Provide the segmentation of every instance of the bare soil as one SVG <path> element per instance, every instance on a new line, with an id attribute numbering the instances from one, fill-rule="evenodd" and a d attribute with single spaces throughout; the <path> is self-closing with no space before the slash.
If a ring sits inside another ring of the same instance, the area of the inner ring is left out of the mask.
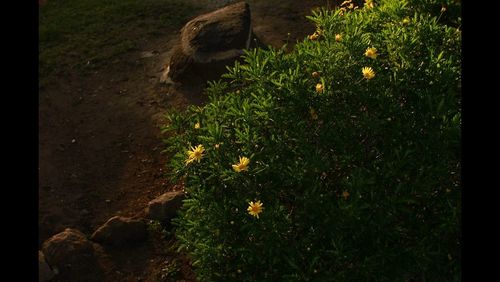
<path id="1" fill-rule="evenodd" d="M 164 149 L 160 127 L 164 122 L 164 114 L 170 109 L 182 109 L 191 104 L 202 104 L 205 100 L 199 86 L 185 86 L 179 89 L 159 83 L 160 77 L 168 61 L 171 49 L 180 30 L 171 30 L 152 40 L 143 42 L 139 50 L 130 52 L 119 61 L 111 63 L 84 77 L 76 72 L 62 76 L 39 89 L 39 244 L 67 227 L 77 228 L 88 235 L 114 215 L 133 216 L 141 213 L 149 201 L 165 192 L 183 188 L 169 182 L 165 175 L 168 156 L 160 152 Z M 310 14 L 311 8 L 326 4 L 325 1 L 282 0 L 276 1 L 249 1 L 254 32 L 263 43 L 279 47 L 287 42 L 292 44 L 314 31 L 316 27 L 304 17 Z M 108 270 L 107 281 L 194 281 L 194 276 L 186 259 L 181 256 L 176 257 L 182 262 L 177 280 L 161 278 L 161 270 L 174 254 L 159 249 L 151 240 L 143 244 L 120 250 L 108 250 L 112 267 Z M 202 11 L 210 11 L 222 6 L 227 1 L 195 1 L 203 6 Z"/>

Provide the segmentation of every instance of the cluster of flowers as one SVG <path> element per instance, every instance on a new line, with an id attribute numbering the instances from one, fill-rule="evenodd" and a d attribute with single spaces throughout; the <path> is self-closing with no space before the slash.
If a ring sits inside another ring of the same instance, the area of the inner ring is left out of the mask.
<path id="1" fill-rule="evenodd" d="M 341 16 L 344 11 L 351 10 L 356 10 L 358 7 L 353 4 L 352 0 L 348 0 L 343 2 L 340 6 Z M 363 67 L 361 71 L 364 78 L 369 80 L 375 77 L 375 71 L 370 67 Z M 373 47 L 368 47 L 365 52 L 365 56 L 373 59 L 377 59 L 377 49 Z M 314 34 L 308 36 L 308 40 L 309 39 L 314 41 L 319 39 L 319 38 L 323 33 L 319 27 L 318 27 Z M 319 95 L 324 92 L 324 86 L 321 82 L 316 85 L 316 91 Z M 365 0 L 365 8 L 370 9 L 374 7 L 373 0 Z M 342 34 L 335 34 L 335 42 L 342 42 Z M 313 72 L 312 75 L 314 78 L 318 78 L 321 74 L 318 72 Z M 311 109 L 311 115 L 313 119 L 317 118 L 313 109 Z M 405 18 L 403 21 L 403 24 L 409 24 L 409 18 Z"/>
<path id="2" fill-rule="evenodd" d="M 200 144 L 187 151 L 187 158 L 184 163 L 188 165 L 196 161 L 199 163 L 204 156 L 205 148 Z M 263 211 L 263 203 L 259 200 L 255 202 L 251 201 L 247 209 L 248 213 L 254 217 L 259 218 L 259 214 Z M 238 163 L 232 165 L 233 170 L 238 173 L 246 171 L 251 161 L 246 157 L 241 157 L 240 155 Z M 367 80 L 372 80 L 375 76 L 375 72 L 372 67 L 364 66 L 361 70 L 363 77 Z M 353 4 L 351 0 L 347 0 L 342 3 L 340 9 L 342 12 L 359 8 Z M 364 55 L 369 58 L 376 59 L 378 55 L 376 47 L 368 47 L 365 51 Z M 319 27 L 313 34 L 308 36 L 308 39 L 315 41 L 319 39 L 323 34 L 323 32 Z M 320 94 L 324 92 L 324 83 L 317 83 L 315 88 L 316 93 Z M 374 7 L 373 0 L 365 0 L 364 8 L 369 9 Z M 310 108 L 310 114 L 312 119 L 317 120 L 318 116 L 314 108 Z M 316 71 L 312 73 L 312 77 L 316 79 L 321 78 L 321 72 Z M 341 42 L 343 38 L 341 34 L 335 34 L 335 42 Z M 407 16 L 403 21 L 404 26 L 405 25 L 409 24 L 410 20 Z M 349 193 L 345 190 L 342 196 L 345 198 L 349 197 Z M 199 122 L 197 122 L 193 128 L 197 129 L 201 128 Z M 219 144 L 215 144 L 215 149 L 219 149 Z"/>
<path id="3" fill-rule="evenodd" d="M 187 151 L 187 159 L 184 161 L 187 166 L 195 161 L 200 162 L 204 155 L 205 149 L 203 145 L 199 144 Z M 254 217 L 259 218 L 259 214 L 263 211 L 263 204 L 260 200 L 255 202 L 251 201 L 247 209 L 248 213 Z M 239 173 L 243 172 L 247 170 L 251 160 L 246 157 L 241 157 L 240 155 L 238 163 L 232 165 L 233 170 Z M 194 127 L 199 130 L 200 124 L 196 123 Z M 217 149 L 219 148 L 219 144 L 216 144 L 215 147 Z"/>
<path id="4" fill-rule="evenodd" d="M 340 16 L 343 16 L 345 12 L 347 12 L 351 10 L 355 10 L 359 8 L 358 6 L 354 5 L 354 3 L 352 3 L 352 0 L 347 0 L 343 2 L 342 2 L 340 6 L 339 13 Z M 371 9 L 375 7 L 373 0 L 365 0 L 364 7 L 366 9 Z"/>
<path id="5" fill-rule="evenodd" d="M 368 80 L 369 80 L 375 77 L 375 73 L 373 69 L 370 67 L 363 67 L 362 70 L 363 77 Z M 365 56 L 370 58 L 372 59 L 376 59 L 378 55 L 377 54 L 377 49 L 373 47 L 368 47 L 370 48 L 367 48 L 364 54 Z"/>

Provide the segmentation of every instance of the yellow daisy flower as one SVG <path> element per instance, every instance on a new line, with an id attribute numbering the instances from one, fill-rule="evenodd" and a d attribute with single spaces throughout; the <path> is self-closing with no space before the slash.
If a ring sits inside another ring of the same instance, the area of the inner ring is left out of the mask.
<path id="1" fill-rule="evenodd" d="M 260 200 L 254 203 L 253 201 L 249 202 L 249 206 L 247 209 L 248 213 L 253 216 L 259 218 L 259 213 L 261 213 L 264 208 L 263 209 L 263 205 L 260 201 Z"/>
<path id="2" fill-rule="evenodd" d="M 316 92 L 320 94 L 321 93 L 323 93 L 324 89 L 324 88 L 323 84 L 319 83 L 318 83 L 315 88 L 316 88 Z"/>
<path id="3" fill-rule="evenodd" d="M 336 34 L 335 37 L 335 41 L 339 42 L 342 41 L 342 35 L 340 34 Z"/>
<path id="4" fill-rule="evenodd" d="M 362 73 L 365 79 L 369 80 L 373 78 L 374 76 L 375 78 L 375 73 L 373 69 L 370 67 L 363 67 L 362 69 Z"/>
<path id="5" fill-rule="evenodd" d="M 319 34 L 317 32 L 313 33 L 314 34 L 308 36 L 309 41 L 310 40 L 314 40 L 313 41 L 318 39 L 319 38 Z"/>
<path id="6" fill-rule="evenodd" d="M 365 56 L 370 58 L 375 59 L 377 58 L 377 49 L 373 47 L 368 47 L 370 48 L 367 48 L 365 52 Z"/>
<path id="7" fill-rule="evenodd" d="M 239 172 L 246 171 L 248 166 L 250 162 L 250 160 L 248 158 L 244 157 L 239 157 L 239 163 L 237 164 L 232 165 L 233 169 L 237 172 Z"/>
<path id="8" fill-rule="evenodd" d="M 188 150 L 187 153 L 188 157 L 185 162 L 186 164 L 186 165 L 196 160 L 197 162 L 198 160 L 199 163 L 203 156 L 203 154 L 205 150 L 203 146 L 201 144 L 195 147 L 191 147 L 191 150 Z"/>
<path id="9" fill-rule="evenodd" d="M 410 23 L 410 18 L 409 17 L 405 17 L 402 22 L 405 26 L 406 25 Z"/>
<path id="10" fill-rule="evenodd" d="M 194 126 L 195 129 L 199 129 L 200 128 L 200 124 L 198 121 Z"/>

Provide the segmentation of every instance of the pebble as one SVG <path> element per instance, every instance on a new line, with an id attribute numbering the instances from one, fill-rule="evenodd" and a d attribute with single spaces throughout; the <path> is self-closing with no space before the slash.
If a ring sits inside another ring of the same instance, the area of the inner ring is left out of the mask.
<path id="1" fill-rule="evenodd" d="M 142 53 L 141 51 L 140 58 L 149 58 L 155 56 L 155 51 L 143 51 Z"/>

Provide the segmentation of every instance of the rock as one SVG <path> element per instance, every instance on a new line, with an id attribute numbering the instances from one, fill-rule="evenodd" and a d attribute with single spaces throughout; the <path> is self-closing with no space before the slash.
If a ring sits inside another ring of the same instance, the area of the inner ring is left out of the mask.
<path id="1" fill-rule="evenodd" d="M 64 231 L 53 236 L 47 240 L 42 245 L 42 250 L 46 261 L 58 275 L 62 281 L 90 281 L 94 279 L 102 278 L 103 272 L 99 261 L 102 254 L 98 245 L 89 241 L 83 233 L 75 229 L 66 228 Z"/>
<path id="2" fill-rule="evenodd" d="M 146 212 L 146 218 L 150 219 L 163 221 L 172 219 L 176 214 L 178 210 L 182 205 L 183 198 L 185 200 L 185 194 L 181 191 L 171 191 L 163 194 L 157 198 L 149 202 L 145 212 Z"/>
<path id="3" fill-rule="evenodd" d="M 170 61 L 169 68 L 166 69 L 165 74 L 176 82 L 199 82 L 205 80 L 215 79 L 226 71 L 226 66 L 232 63 L 243 54 L 243 49 L 249 48 L 252 37 L 251 18 L 249 5 L 244 2 L 239 2 L 225 7 L 210 13 L 201 15 L 190 21 L 181 29 L 180 42 L 174 49 Z"/>
<path id="4" fill-rule="evenodd" d="M 160 78 L 160 83 L 163 83 L 168 85 L 173 84 L 173 82 L 169 76 L 170 68 L 170 66 L 167 66 L 166 70 L 163 72 Z"/>
<path id="5" fill-rule="evenodd" d="M 143 240 L 147 237 L 147 228 L 145 223 L 143 220 L 124 217 L 119 216 L 115 216 L 111 218 L 104 224 L 95 231 L 91 237 L 91 240 L 97 242 L 107 245 L 122 245 L 125 243 L 130 243 L 137 242 Z"/>
<path id="6" fill-rule="evenodd" d="M 39 261 L 39 272 L 38 277 L 39 275 L 39 281 L 42 282 L 48 281 L 52 279 L 55 275 L 55 274 L 47 263 L 43 254 L 40 250 L 38 253 Z"/>

